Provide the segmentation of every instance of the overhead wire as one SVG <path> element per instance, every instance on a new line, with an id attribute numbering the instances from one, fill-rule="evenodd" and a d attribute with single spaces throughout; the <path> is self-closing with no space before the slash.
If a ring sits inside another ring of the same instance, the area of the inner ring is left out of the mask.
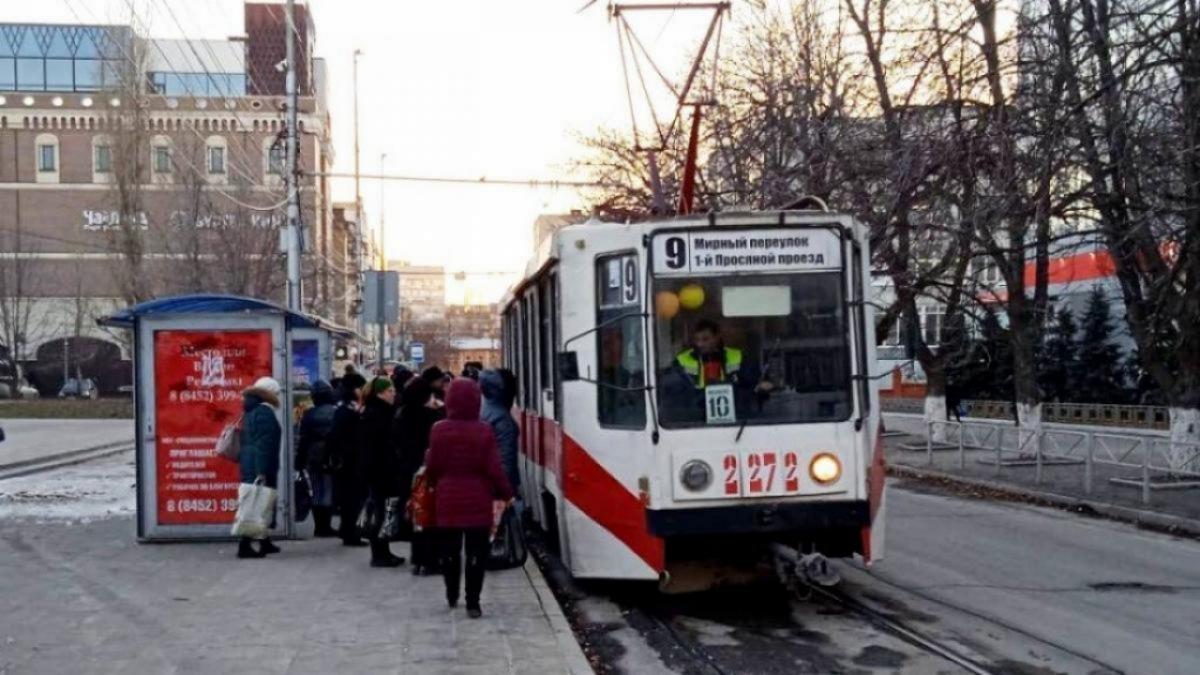
<path id="1" fill-rule="evenodd" d="M 204 59 L 200 55 L 195 47 L 192 39 L 185 37 L 181 38 L 196 59 L 207 81 L 217 85 L 219 81 L 204 63 Z M 252 178 L 253 168 L 257 161 L 253 162 L 245 149 L 238 147 L 242 153 L 244 170 L 242 175 L 253 183 L 257 182 Z M 156 40 L 149 39 L 161 57 L 174 72 L 181 73 L 189 72 L 179 68 L 163 49 Z M 253 130 L 253 125 L 248 123 L 239 115 L 236 108 L 226 108 L 227 113 L 233 116 L 238 126 L 248 131 Z M 186 30 L 168 3 L 165 0 L 161 3 L 183 35 L 186 35 Z M 131 20 L 137 20 L 141 22 L 143 30 L 148 31 L 148 27 L 144 20 L 137 13 L 133 0 L 125 0 L 131 12 Z M 200 95 L 184 82 L 183 87 L 187 94 L 193 98 L 208 98 L 204 95 Z M 217 60 L 212 48 L 206 42 L 206 47 L 211 55 Z M 235 98 L 231 93 L 221 96 L 227 100 Z M 197 130 L 191 129 L 198 137 L 203 138 Z M 244 93 L 237 96 L 244 97 Z"/>
<path id="2" fill-rule="evenodd" d="M 486 186 L 509 186 L 554 189 L 572 187 L 608 187 L 616 184 L 605 181 L 594 181 L 543 179 L 537 178 L 531 179 L 489 178 L 485 176 L 476 178 L 427 176 L 391 174 L 341 172 L 335 171 L 310 171 L 301 174 L 314 177 L 349 178 L 357 177 L 372 180 L 384 180 L 404 182 L 416 182 L 458 184 Z"/>
<path id="3" fill-rule="evenodd" d="M 626 49 L 622 29 L 618 23 L 616 33 L 620 57 L 630 116 L 635 148 L 640 146 L 640 133 L 638 127 L 628 68 L 626 54 Z"/>
<path id="4" fill-rule="evenodd" d="M 641 68 L 640 62 L 632 43 L 632 30 L 622 15 L 619 22 L 624 26 L 625 39 L 633 59 L 634 69 L 650 111 L 651 118 L 658 140 L 660 149 L 665 149 L 667 136 L 671 133 L 669 129 L 665 135 L 658 121 L 658 116 Z"/>

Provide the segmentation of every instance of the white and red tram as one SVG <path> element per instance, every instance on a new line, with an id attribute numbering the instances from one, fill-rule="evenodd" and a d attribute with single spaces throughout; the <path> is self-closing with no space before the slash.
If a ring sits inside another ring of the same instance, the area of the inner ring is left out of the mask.
<path id="1" fill-rule="evenodd" d="M 866 229 L 850 216 L 825 212 L 781 211 L 719 214 L 631 224 L 592 222 L 562 228 L 547 239 L 503 304 L 503 360 L 518 376 L 517 414 L 521 425 L 521 494 L 534 519 L 557 541 L 563 562 L 577 578 L 658 579 L 667 588 L 704 586 L 758 565 L 773 542 L 834 557 L 857 555 L 871 562 L 883 553 L 884 464 L 879 436 L 880 416 L 869 365 L 875 361 L 873 315 L 867 299 L 869 260 Z"/>

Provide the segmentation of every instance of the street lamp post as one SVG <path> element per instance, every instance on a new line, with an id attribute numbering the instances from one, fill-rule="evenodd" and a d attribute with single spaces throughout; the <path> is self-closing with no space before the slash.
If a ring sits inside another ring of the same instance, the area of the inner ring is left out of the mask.
<path id="1" fill-rule="evenodd" d="M 380 306 L 378 317 L 379 322 L 378 331 L 379 350 L 378 359 L 378 367 L 382 371 L 384 364 L 386 340 L 386 322 L 383 307 L 385 303 L 387 262 L 386 247 L 386 239 L 384 199 L 384 183 L 380 180 L 379 233 L 380 263 L 379 268 L 380 272 L 378 292 L 378 302 Z M 380 153 L 380 174 L 383 175 L 387 153 Z"/>

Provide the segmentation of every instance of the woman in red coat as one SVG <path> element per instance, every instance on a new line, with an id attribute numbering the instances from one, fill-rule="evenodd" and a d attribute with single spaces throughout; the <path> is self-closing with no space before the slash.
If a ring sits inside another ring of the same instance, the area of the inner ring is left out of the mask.
<path id="1" fill-rule="evenodd" d="M 460 378 L 451 383 L 446 396 L 447 419 L 433 425 L 426 465 L 426 475 L 435 495 L 435 521 L 442 544 L 442 564 L 448 604 L 453 608 L 457 605 L 462 567 L 462 553 L 465 543 L 466 557 L 466 603 L 468 615 L 473 619 L 481 616 L 480 599 L 489 547 L 489 536 L 493 521 L 493 500 L 507 501 L 513 498 L 512 490 L 502 469 L 496 441 L 491 426 L 480 420 L 481 394 L 479 387 L 472 379 Z"/>

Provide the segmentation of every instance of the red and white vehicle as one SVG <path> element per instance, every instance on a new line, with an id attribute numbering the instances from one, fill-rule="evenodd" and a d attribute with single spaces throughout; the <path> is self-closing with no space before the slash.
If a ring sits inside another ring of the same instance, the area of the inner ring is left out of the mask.
<path id="1" fill-rule="evenodd" d="M 579 578 L 660 580 L 666 589 L 705 586 L 758 566 L 773 542 L 832 557 L 858 555 L 870 562 L 882 555 L 884 479 L 877 394 L 869 373 L 875 359 L 873 314 L 864 294 L 870 285 L 866 228 L 849 216 L 813 210 L 719 214 L 631 224 L 591 222 L 563 228 L 549 237 L 503 305 L 504 362 L 517 374 L 520 390 L 515 407 L 521 424 L 522 496 L 536 521 L 557 540 L 564 564 Z"/>

